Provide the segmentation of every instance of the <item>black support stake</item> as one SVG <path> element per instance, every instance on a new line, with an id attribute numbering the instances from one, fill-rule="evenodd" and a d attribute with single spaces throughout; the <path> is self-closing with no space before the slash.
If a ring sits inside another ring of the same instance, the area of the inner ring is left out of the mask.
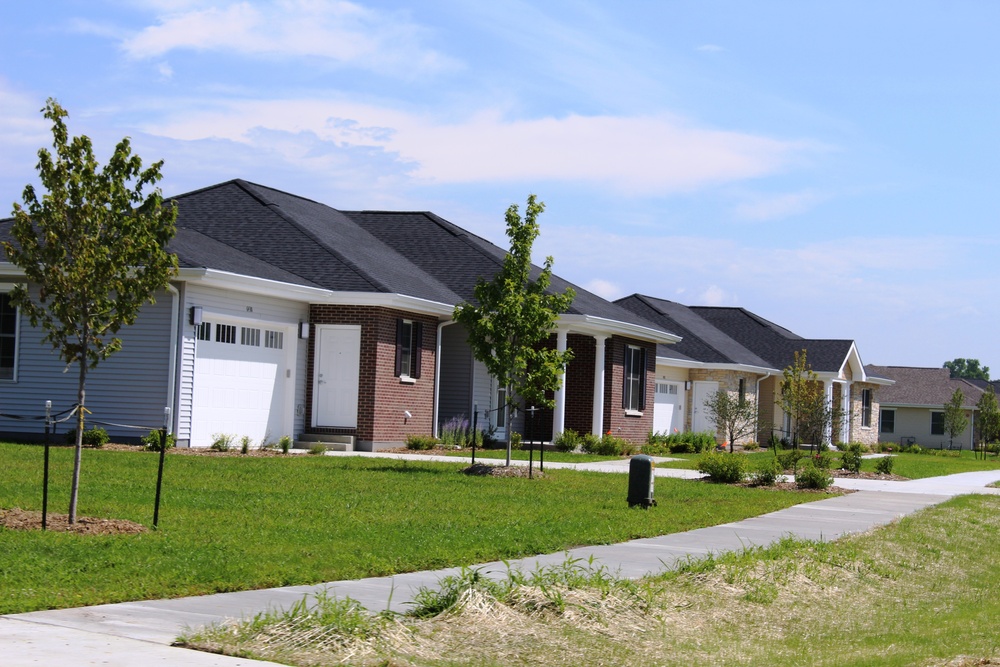
<path id="1" fill-rule="evenodd" d="M 47 514 L 48 492 L 50 445 L 51 411 L 51 400 L 47 400 L 45 404 L 45 413 L 44 460 L 43 483 L 42 516 L 42 530 L 47 530 Z"/>
<path id="2" fill-rule="evenodd" d="M 160 430 L 160 452 L 157 479 L 153 523 L 153 530 L 158 528 L 159 511 L 161 499 L 161 492 L 165 455 L 167 447 L 167 437 L 170 418 L 170 407 L 164 408 L 164 425 Z"/>

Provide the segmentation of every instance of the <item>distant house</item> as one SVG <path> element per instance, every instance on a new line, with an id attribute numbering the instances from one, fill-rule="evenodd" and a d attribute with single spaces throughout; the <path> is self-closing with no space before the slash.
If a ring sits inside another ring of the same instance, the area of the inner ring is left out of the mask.
<path id="1" fill-rule="evenodd" d="M 972 381 L 951 377 L 948 368 L 930 368 L 868 365 L 866 371 L 894 380 L 895 384 L 882 390 L 879 425 L 879 442 L 914 443 L 924 447 L 937 448 L 953 446 L 968 448 L 973 447 L 973 421 L 977 403 L 983 392 L 982 388 Z M 961 390 L 964 398 L 963 406 L 969 419 L 969 427 L 952 442 L 945 429 L 944 418 L 944 405 L 950 401 L 956 389 Z"/>
<path id="2" fill-rule="evenodd" d="M 472 299 L 476 278 L 490 279 L 498 271 L 506 251 L 433 214 L 425 212 L 340 211 L 320 203 L 246 181 L 234 180 L 175 197 L 178 208 L 177 235 L 168 248 L 179 256 L 180 274 L 122 335 L 124 348 L 88 376 L 88 406 L 99 421 L 160 426 L 164 407 L 172 408 L 172 427 L 180 446 L 207 447 L 218 433 L 249 437 L 256 443 L 286 436 L 338 439 L 366 450 L 400 446 L 409 435 L 432 435 L 447 419 L 479 416 L 479 424 L 503 434 L 508 428 L 523 429 L 523 413 L 507 425 L 496 408 L 504 391 L 471 356 L 464 329 L 451 321 L 454 306 Z M 566 427 L 597 434 L 609 431 L 642 442 L 653 426 L 652 400 L 657 346 L 678 340 L 678 336 L 575 285 L 577 295 L 569 311 L 561 316 L 549 344 L 574 351 L 563 389 L 555 394 L 556 408 L 535 419 L 536 438 L 546 440 Z M 23 274 L 7 261 L 0 261 L 0 399 L 4 414 L 40 415 L 47 399 L 58 413 L 75 402 L 75 375 L 62 373 L 65 365 L 9 301 L 8 292 Z M 0 419 L 0 433 L 15 437 L 38 437 L 37 423 Z M 116 439 L 142 434 L 117 427 L 107 428 Z M 0 221 L 0 239 L 9 238 L 12 221 Z M 554 276 L 551 289 L 560 292 L 570 284 Z"/>
<path id="3" fill-rule="evenodd" d="M 845 418 L 826 435 L 829 441 L 858 441 L 871 444 L 877 441 L 878 394 L 891 381 L 865 370 L 854 340 L 806 339 L 743 308 L 686 306 L 672 301 L 634 294 L 615 302 L 647 320 L 682 337 L 679 343 L 659 346 L 657 350 L 654 430 L 658 432 L 716 430 L 704 407 L 705 400 L 720 388 L 758 404 L 758 439 L 766 442 L 773 433 L 783 438 L 791 437 L 791 423 L 779 404 L 783 369 L 792 364 L 795 352 L 806 351 L 807 361 L 822 383 L 829 404 L 839 406 Z"/>

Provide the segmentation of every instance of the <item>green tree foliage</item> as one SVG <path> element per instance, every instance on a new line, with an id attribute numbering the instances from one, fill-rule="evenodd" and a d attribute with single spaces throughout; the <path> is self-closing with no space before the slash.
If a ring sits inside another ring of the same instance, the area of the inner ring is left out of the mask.
<path id="1" fill-rule="evenodd" d="M 547 293 L 551 280 L 552 257 L 547 257 L 544 265 L 537 277 L 532 280 L 531 249 L 539 233 L 538 217 L 544 210 L 544 204 L 531 194 L 527 201 L 524 219 L 520 215 L 517 205 L 511 205 L 506 211 L 506 233 L 511 245 L 499 271 L 491 281 L 478 279 L 474 292 L 477 305 L 462 303 L 455 307 L 454 318 L 466 327 L 474 356 L 486 366 L 490 374 L 507 390 L 504 409 L 507 427 L 507 465 L 510 465 L 511 435 L 510 408 L 521 400 L 526 406 L 551 407 L 553 402 L 545 393 L 558 389 L 565 366 L 572 357 L 569 351 L 561 353 L 541 346 L 549 336 L 559 315 L 568 309 L 575 295 L 571 288 L 560 294 Z"/>
<path id="2" fill-rule="evenodd" d="M 957 358 L 953 360 L 944 362 L 943 368 L 949 368 L 951 378 L 979 379 L 989 381 L 989 367 L 980 367 L 980 361 L 977 359 L 971 359 Z"/>
<path id="3" fill-rule="evenodd" d="M 981 396 L 977 402 L 976 430 L 978 442 L 982 445 L 994 443 L 1000 441 L 1000 408 L 993 388 L 991 385 Z"/>
<path id="4" fill-rule="evenodd" d="M 750 401 L 724 389 L 720 389 L 715 392 L 705 401 L 704 406 L 710 418 L 728 437 L 730 452 L 734 452 L 734 444 L 736 440 L 752 434 L 756 431 L 757 417 L 757 408 L 756 401 Z"/>
<path id="5" fill-rule="evenodd" d="M 964 432 L 970 423 L 963 406 L 964 395 L 961 389 L 956 389 L 951 398 L 944 406 L 944 422 L 945 430 L 949 435 L 951 441 Z"/>
<path id="6" fill-rule="evenodd" d="M 153 294 L 166 286 L 177 267 L 177 259 L 165 249 L 175 230 L 176 207 L 164 205 L 158 188 L 144 196 L 143 189 L 160 181 L 162 160 L 143 170 L 141 159 L 132 153 L 129 138 L 121 139 L 107 164 L 99 168 L 89 137 L 69 137 L 64 119 L 69 114 L 51 97 L 42 112 L 52 124 L 54 154 L 45 148 L 39 149 L 37 169 L 44 192 L 40 197 L 30 183 L 23 191 L 23 206 L 14 203 L 13 243 L 3 243 L 10 261 L 23 270 L 28 285 L 19 285 L 11 292 L 11 300 L 45 336 L 67 365 L 79 365 L 77 439 L 69 514 L 71 523 L 76 521 L 87 371 L 120 349 L 122 342 L 116 335 L 120 328 L 134 323 L 143 304 L 154 301 Z"/>
<path id="7" fill-rule="evenodd" d="M 806 349 L 793 354 L 793 363 L 783 370 L 783 380 L 781 392 L 778 402 L 783 411 L 791 416 L 793 444 L 805 443 L 818 444 L 825 443 L 827 428 L 836 425 L 841 419 L 840 410 L 829 404 L 826 398 L 823 384 L 807 362 Z"/>

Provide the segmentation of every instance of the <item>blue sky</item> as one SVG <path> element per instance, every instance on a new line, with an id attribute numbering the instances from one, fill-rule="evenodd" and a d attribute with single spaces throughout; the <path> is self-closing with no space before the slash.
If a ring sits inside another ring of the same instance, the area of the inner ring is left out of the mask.
<path id="1" fill-rule="evenodd" d="M 34 176 L 35 152 L 51 138 L 39 111 L 50 95 L 70 111 L 70 132 L 90 135 L 103 159 L 126 134 L 146 162 L 165 159 L 163 193 L 175 194 L 242 177 L 347 209 L 431 210 L 504 246 L 503 212 L 535 192 L 547 205 L 535 258 L 553 254 L 557 274 L 611 299 L 638 292 L 693 305 L 742 306 L 808 337 L 855 339 L 865 363 L 935 366 L 958 356 L 998 365 L 996 285 L 1000 159 L 1000 3 L 986 2 L 607 1 L 388 2 L 177 0 L 48 0 L 44 3 L 0 2 L 0 199 L 4 216 Z"/>

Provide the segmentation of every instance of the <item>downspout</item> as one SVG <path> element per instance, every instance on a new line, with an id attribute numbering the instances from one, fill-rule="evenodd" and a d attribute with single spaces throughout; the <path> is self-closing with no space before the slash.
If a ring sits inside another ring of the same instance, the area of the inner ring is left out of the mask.
<path id="1" fill-rule="evenodd" d="M 178 421 L 176 393 L 177 359 L 178 331 L 183 324 L 179 319 L 180 309 L 180 293 L 173 285 L 169 284 L 165 287 L 172 297 L 171 313 L 171 322 L 170 345 L 168 391 L 168 406 L 171 411 L 171 432 L 176 434 Z"/>
<path id="2" fill-rule="evenodd" d="M 442 344 L 442 331 L 445 326 L 455 323 L 450 319 L 439 323 L 437 329 L 434 384 L 433 403 L 433 413 L 432 434 L 436 439 L 438 436 L 438 428 L 440 381 L 441 356 Z"/>

